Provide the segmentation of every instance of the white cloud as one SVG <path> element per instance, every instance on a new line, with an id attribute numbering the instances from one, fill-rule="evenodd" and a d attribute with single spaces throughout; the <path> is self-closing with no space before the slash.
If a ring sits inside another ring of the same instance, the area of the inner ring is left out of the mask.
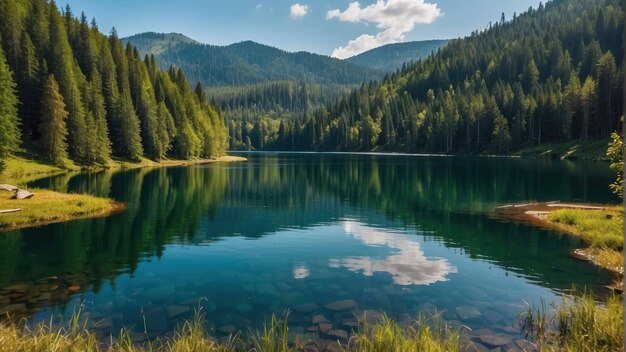
<path id="1" fill-rule="evenodd" d="M 290 8 L 290 17 L 294 19 L 302 18 L 303 17 L 307 15 L 309 10 L 309 6 L 305 4 L 294 3 Z"/>
<path id="2" fill-rule="evenodd" d="M 256 9 L 257 11 L 261 11 L 262 7 L 263 9 L 263 4 L 260 4 L 260 3 L 256 5 Z"/>
<path id="3" fill-rule="evenodd" d="M 348 42 L 347 46 L 336 48 L 330 56 L 344 59 L 383 45 L 404 41 L 404 35 L 412 30 L 416 24 L 429 24 L 443 14 L 436 4 L 423 2 L 426 0 L 378 0 L 373 4 L 363 8 L 359 2 L 353 2 L 343 11 L 336 9 L 327 12 L 326 20 L 337 19 L 341 21 L 356 23 L 360 22 L 373 23 L 382 31 L 375 35 L 364 34 Z"/>

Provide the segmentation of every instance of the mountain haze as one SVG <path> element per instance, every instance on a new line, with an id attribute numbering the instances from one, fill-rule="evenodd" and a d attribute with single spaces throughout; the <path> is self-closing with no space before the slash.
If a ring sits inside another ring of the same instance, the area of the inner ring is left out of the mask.
<path id="1" fill-rule="evenodd" d="M 402 67 L 403 64 L 417 61 L 426 57 L 447 44 L 450 40 L 429 40 L 425 41 L 418 41 L 390 44 L 379 47 L 368 51 L 345 60 L 357 64 L 387 71 L 394 71 Z"/>

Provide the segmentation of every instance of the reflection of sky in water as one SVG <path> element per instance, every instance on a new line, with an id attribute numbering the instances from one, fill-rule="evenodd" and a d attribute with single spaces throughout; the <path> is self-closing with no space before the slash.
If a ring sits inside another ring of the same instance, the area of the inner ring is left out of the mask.
<path id="1" fill-rule="evenodd" d="M 293 277 L 296 279 L 304 279 L 308 277 L 310 273 L 309 268 L 306 266 L 298 266 L 293 268 Z"/>
<path id="2" fill-rule="evenodd" d="M 344 232 L 368 246 L 386 246 L 400 252 L 381 259 L 374 258 L 367 256 L 338 259 L 330 259 L 329 265 L 336 268 L 343 267 L 354 272 L 360 272 L 366 276 L 372 276 L 374 272 L 388 272 L 392 277 L 395 284 L 402 285 L 427 285 L 441 281 L 447 281 L 446 274 L 458 272 L 456 268 L 443 258 L 427 258 L 421 248 L 419 242 L 413 241 L 400 234 L 385 232 L 379 229 L 371 228 L 354 221 L 348 220 L 343 222 Z"/>

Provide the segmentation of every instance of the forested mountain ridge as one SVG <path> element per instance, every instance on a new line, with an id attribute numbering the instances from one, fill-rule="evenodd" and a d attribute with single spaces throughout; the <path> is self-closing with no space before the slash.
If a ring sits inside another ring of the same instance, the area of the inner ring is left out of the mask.
<path id="1" fill-rule="evenodd" d="M 164 72 L 157 67 L 154 57 L 140 57 L 138 50 L 131 45 L 123 46 L 114 28 L 109 36 L 102 35 L 93 19 L 89 24 L 84 14 L 77 20 L 68 7 L 60 13 L 54 0 L 0 0 L 0 29 L 2 46 L 0 52 L 0 161 L 21 148 L 41 155 L 55 164 L 65 165 L 69 159 L 82 165 L 107 164 L 113 156 L 130 160 L 138 160 L 143 157 L 157 160 L 170 156 L 181 158 L 207 158 L 222 153 L 227 145 L 227 131 L 220 111 L 208 103 L 201 86 L 192 89 L 182 71 L 173 67 Z"/>
<path id="2" fill-rule="evenodd" d="M 620 112 L 623 105 L 622 36 L 624 20 L 619 0 L 554 0 L 506 21 L 504 17 L 484 30 L 474 32 L 468 37 L 452 41 L 433 55 L 387 77 L 380 83 L 366 84 L 331 105 L 303 115 L 297 120 L 282 120 L 272 124 L 262 121 L 233 121 L 237 128 L 230 131 L 231 145 L 245 144 L 248 138 L 252 148 L 299 150 L 387 150 L 412 152 L 419 151 L 451 153 L 490 153 L 505 154 L 514 149 L 556 141 L 602 139 L 620 128 Z"/>
<path id="3" fill-rule="evenodd" d="M 136 47 L 139 51 L 141 53 L 145 55 L 158 55 L 166 51 L 171 47 L 183 43 L 199 43 L 181 33 L 166 33 L 146 32 L 144 33 L 121 39 L 124 44 L 127 44 L 132 38 L 132 45 Z"/>
<path id="4" fill-rule="evenodd" d="M 418 41 L 389 44 L 373 49 L 347 59 L 345 60 L 361 65 L 381 69 L 387 72 L 392 72 L 401 68 L 405 64 L 412 63 L 425 58 L 447 44 L 450 40 L 427 40 L 423 41 Z"/>
<path id="5" fill-rule="evenodd" d="M 382 77 L 382 71 L 321 55 L 304 52 L 289 52 L 251 41 L 246 41 L 226 46 L 216 46 L 185 40 L 171 34 L 142 33 L 123 39 L 124 41 L 139 44 L 139 48 L 142 53 L 158 52 L 155 62 L 162 67 L 173 65 L 182 69 L 190 80 L 201 82 L 205 87 L 220 86 L 239 86 L 259 84 L 275 81 L 305 81 L 318 84 L 359 84 L 370 79 Z"/>

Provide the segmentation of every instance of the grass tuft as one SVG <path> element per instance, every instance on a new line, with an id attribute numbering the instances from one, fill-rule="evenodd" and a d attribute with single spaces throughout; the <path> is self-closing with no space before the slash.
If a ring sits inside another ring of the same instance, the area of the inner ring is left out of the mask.
<path id="1" fill-rule="evenodd" d="M 354 344 L 354 351 L 371 352 L 410 352 L 414 351 L 435 352 L 451 352 L 463 350 L 464 345 L 461 341 L 460 332 L 447 325 L 442 325 L 437 317 L 429 318 L 421 316 L 412 324 L 406 326 L 402 326 L 385 316 L 380 323 L 370 326 L 366 326 L 357 334 L 352 337 L 351 344 Z"/>
<path id="2" fill-rule="evenodd" d="M 522 325 L 528 336 L 535 339 L 541 351 L 550 352 L 595 352 L 599 351 L 612 352 L 623 351 L 623 307 L 619 297 L 615 295 L 610 295 L 604 303 L 597 302 L 592 293 L 582 293 L 563 297 L 562 303 L 554 306 L 554 316 L 549 322 L 546 317 L 546 308 L 543 304 L 537 309 L 529 307 L 527 312 L 521 315 Z M 543 325 L 539 330 L 536 325 Z"/>

